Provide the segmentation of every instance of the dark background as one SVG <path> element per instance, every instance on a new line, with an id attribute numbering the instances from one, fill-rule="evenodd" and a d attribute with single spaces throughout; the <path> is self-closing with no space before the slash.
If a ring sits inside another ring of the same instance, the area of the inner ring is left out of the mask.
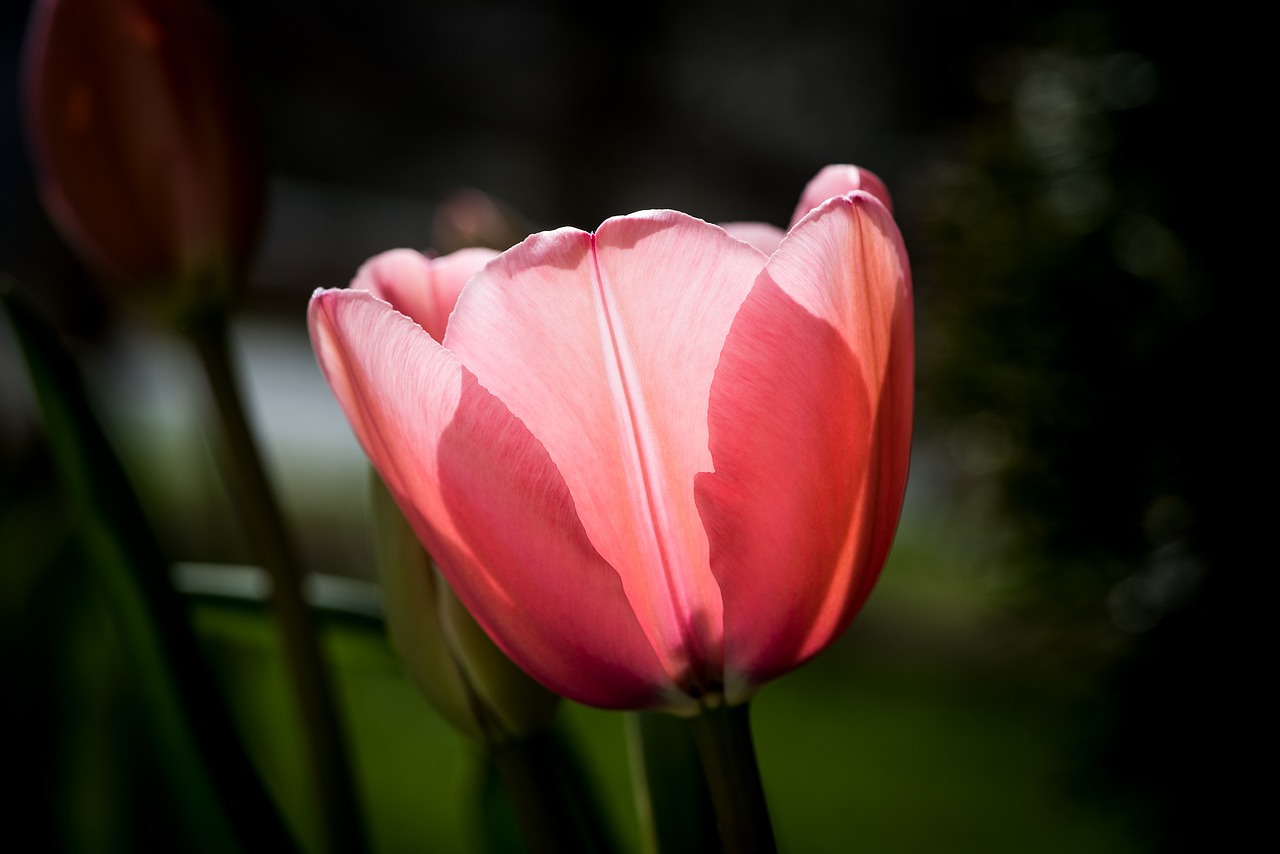
<path id="1" fill-rule="evenodd" d="M 452 248 L 438 212 L 461 189 L 483 190 L 529 230 L 568 225 L 591 229 L 609 215 L 672 206 L 712 221 L 756 219 L 784 225 L 804 183 L 826 163 L 857 162 L 887 181 L 913 262 L 917 298 L 918 428 L 907 514 L 880 592 L 830 660 L 778 683 L 776 714 L 759 701 L 762 764 L 778 768 L 772 798 L 814 776 L 877 810 L 862 822 L 837 795 L 812 822 L 776 820 L 792 850 L 847 850 L 869 835 L 883 851 L 1055 850 L 1047 840 L 1110 851 L 1230 850 L 1258 818 L 1258 796 L 1240 770 L 1259 753 L 1253 611 L 1261 569 L 1241 552 L 1243 514 L 1225 475 L 1241 468 L 1244 403 L 1229 391 L 1220 323 L 1243 276 L 1229 197 L 1242 170 L 1238 102 L 1251 80 L 1231 70 L 1243 52 L 1240 22 L 1207 10 L 1177 16 L 1158 4 L 881 2 L 836 4 L 552 4 L 234 0 L 222 3 L 259 113 L 272 179 L 268 232 L 240 313 L 243 353 L 288 502 L 317 571 L 371 579 L 349 435 L 309 361 L 303 317 L 311 289 L 343 285 L 364 258 L 393 246 Z M 106 780 L 164 780 L 143 736 L 114 739 L 132 712 L 66 711 L 67 700 L 113 693 L 112 679 L 86 689 L 84 649 L 110 624 L 89 605 L 50 604 L 38 579 L 67 569 L 55 491 L 19 360 L 0 333 L 1 623 L 10 737 L 29 730 L 28 749 L 2 772 L 28 794 L 4 808 L 51 827 L 66 850 L 117 850 L 70 831 Z M 199 397 L 183 384 L 182 360 L 160 334 L 115 309 L 53 231 L 37 202 L 17 116 L 17 57 L 27 10 L 9 3 L 0 14 L 0 269 L 37 297 L 82 354 L 125 458 L 171 551 L 184 561 L 211 565 L 246 561 L 199 433 Z M 816 761 L 835 738 L 857 738 L 856 712 L 885 698 L 882 739 L 923 746 L 924 756 L 851 743 L 851 767 L 807 769 L 784 748 L 800 728 L 817 728 Z M 237 661 L 259 638 L 212 605 L 203 618 L 212 656 Z M 268 680 L 224 659 L 228 685 L 269 710 L 242 712 L 247 726 L 276 727 Z M 1000 796 L 1027 788 L 1012 769 L 1020 751 L 1055 805 L 1041 821 Z M 137 842 L 139 804 L 127 799 L 101 838 Z M 291 778 L 264 735 L 257 746 L 266 773 L 288 803 Z M 377 632 L 335 641 L 339 662 L 382 653 Z M 92 773 L 63 755 L 116 743 Z M 611 724 L 578 709 L 569 719 L 608 742 Z M 386 726 L 376 712 L 354 711 L 355 725 Z M 973 741 L 974 752 L 950 759 L 945 749 Z M 367 759 L 365 777 L 394 776 Z"/>

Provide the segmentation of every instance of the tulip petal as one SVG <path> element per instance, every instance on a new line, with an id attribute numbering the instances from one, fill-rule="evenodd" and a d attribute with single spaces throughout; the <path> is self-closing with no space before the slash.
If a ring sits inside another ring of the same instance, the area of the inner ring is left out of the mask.
<path id="1" fill-rule="evenodd" d="M 716 374 L 709 407 L 710 445 L 716 469 L 697 478 L 697 500 L 710 540 L 712 568 L 724 594 L 726 678 L 728 702 L 742 701 L 753 687 L 796 666 L 830 643 L 847 625 L 871 591 L 893 538 L 905 485 L 910 440 L 913 364 L 912 313 L 908 262 L 897 230 L 886 209 L 874 197 L 859 192 L 829 200 L 794 227 L 760 276 L 733 324 Z"/>
<path id="2" fill-rule="evenodd" d="M 767 255 L 771 255 L 775 251 L 785 236 L 785 232 L 772 224 L 756 222 L 729 222 L 721 225 L 729 234 L 754 246 Z"/>
<path id="3" fill-rule="evenodd" d="M 446 324 L 455 307 L 463 288 L 473 275 L 500 253 L 496 250 L 485 247 L 468 247 L 434 259 L 432 263 L 433 279 L 433 287 L 437 308 L 437 316 L 442 317 Z M 438 341 L 443 341 L 443 329 L 440 336 L 432 336 Z"/>
<path id="4" fill-rule="evenodd" d="M 719 690 L 722 670 L 722 614 L 719 588 L 710 571 L 707 538 L 694 500 L 693 477 L 711 468 L 706 410 L 716 363 L 733 318 L 766 259 L 762 253 L 718 227 L 673 211 L 654 211 L 607 220 L 594 235 L 568 228 L 532 236 L 486 267 L 469 284 L 450 323 L 445 343 L 544 445 L 565 479 L 591 543 L 618 573 L 637 618 L 671 678 L 692 694 Z"/>
<path id="5" fill-rule="evenodd" d="M 417 534 L 468 609 L 509 657 L 552 690 L 583 703 L 609 708 L 671 707 L 679 698 L 633 616 L 617 575 L 592 547 L 579 522 L 571 495 L 546 450 L 497 398 L 480 387 L 474 375 L 411 320 L 368 292 L 353 290 L 317 291 L 308 309 L 312 342 L 322 369 L 365 450 Z"/>
<path id="6" fill-rule="evenodd" d="M 396 249 L 383 252 L 362 264 L 351 284 L 352 288 L 371 292 L 417 322 L 436 342 L 443 339 L 448 320 L 463 286 L 471 276 L 498 253 L 491 249 L 469 248 L 435 259 L 411 249 Z"/>
<path id="7" fill-rule="evenodd" d="M 869 193 L 880 201 L 891 214 L 893 209 L 891 197 L 884 182 L 870 170 L 851 165 L 843 164 L 824 167 L 806 186 L 791 219 L 791 226 L 797 224 L 804 216 L 830 198 L 858 190 Z"/>
<path id="8" fill-rule="evenodd" d="M 439 318 L 434 301 L 431 297 L 431 261 L 426 255 L 411 249 L 393 249 L 376 255 L 361 265 L 349 286 L 353 289 L 367 291 L 389 303 L 397 310 L 413 319 L 437 341 L 442 340 L 446 318 Z"/>

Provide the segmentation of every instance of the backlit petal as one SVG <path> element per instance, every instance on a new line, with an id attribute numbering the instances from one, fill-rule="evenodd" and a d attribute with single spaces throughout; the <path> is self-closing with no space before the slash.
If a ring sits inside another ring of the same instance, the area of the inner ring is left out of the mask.
<path id="1" fill-rule="evenodd" d="M 913 365 L 912 314 L 908 263 L 897 229 L 885 208 L 870 195 L 858 193 L 830 200 L 802 220 L 773 255 L 734 322 L 713 384 L 709 415 L 714 473 L 698 476 L 698 505 L 707 526 L 713 570 L 723 589 L 729 702 L 740 701 L 750 689 L 810 658 L 844 630 L 870 592 L 892 541 L 905 485 L 910 436 Z"/>
<path id="2" fill-rule="evenodd" d="M 443 338 L 444 322 L 437 315 L 433 298 L 429 298 L 431 277 L 430 258 L 415 250 L 402 248 L 390 250 L 373 257 L 361 265 L 351 283 L 351 288 L 370 292 L 389 303 L 397 310 L 413 319 L 437 341 Z"/>
<path id="3" fill-rule="evenodd" d="M 352 288 L 369 291 L 388 302 L 400 312 L 412 318 L 437 341 L 442 341 L 448 320 L 463 286 L 471 276 L 498 253 L 491 249 L 471 248 L 433 259 L 413 249 L 396 249 L 381 253 L 361 266 L 351 284 Z"/>
<path id="4" fill-rule="evenodd" d="M 709 567 L 707 538 L 693 498 L 694 475 L 709 468 L 707 405 L 716 364 L 734 316 L 766 260 L 764 254 L 711 225 L 678 212 L 658 211 L 607 220 L 594 235 L 570 229 L 535 235 L 502 255 L 473 279 L 462 296 L 446 337 L 446 345 L 540 440 L 563 475 L 591 543 L 617 571 L 638 619 L 671 678 L 692 692 L 719 689 L 723 624 L 720 593 Z"/>
<path id="5" fill-rule="evenodd" d="M 752 245 L 767 255 L 771 255 L 776 249 L 785 235 L 783 230 L 771 224 L 755 222 L 732 222 L 721 224 L 723 228 L 731 235 Z"/>
<path id="6" fill-rule="evenodd" d="M 484 247 L 468 247 L 434 259 L 432 263 L 433 287 L 438 316 L 443 317 L 446 325 L 455 307 L 463 288 L 473 275 L 500 253 L 496 250 Z M 435 340 L 443 341 L 443 329 L 440 336 Z"/>
<path id="7" fill-rule="evenodd" d="M 582 528 L 565 482 L 542 446 L 502 402 L 480 386 L 473 374 L 411 321 L 371 294 L 360 290 L 317 291 L 309 307 L 310 334 L 319 362 L 363 447 L 412 526 L 466 606 L 509 657 L 557 693 L 585 703 L 610 708 L 668 707 L 678 697 L 631 611 L 616 573 L 596 553 Z"/>
<path id="8" fill-rule="evenodd" d="M 893 207 L 891 198 L 885 183 L 871 171 L 857 166 L 844 164 L 825 166 L 806 186 L 791 219 L 791 227 L 799 222 L 804 216 L 830 198 L 858 190 L 869 193 L 880 201 L 891 214 Z"/>

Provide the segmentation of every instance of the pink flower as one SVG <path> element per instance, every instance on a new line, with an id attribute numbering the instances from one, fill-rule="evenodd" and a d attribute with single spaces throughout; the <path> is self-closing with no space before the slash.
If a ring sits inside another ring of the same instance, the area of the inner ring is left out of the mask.
<path id="1" fill-rule="evenodd" d="M 38 0 L 34 7 L 24 55 L 25 124 L 43 201 L 52 220 L 75 250 L 102 275 L 136 295 L 180 309 L 195 299 L 220 302 L 243 276 L 258 237 L 264 192 L 264 171 L 245 97 L 223 27 L 201 0 Z"/>
<path id="2" fill-rule="evenodd" d="M 876 196 L 860 190 L 828 199 L 800 218 L 771 256 L 709 223 L 672 211 L 649 211 L 607 220 L 594 234 L 567 228 L 533 235 L 489 262 L 464 287 L 441 344 L 398 309 L 393 288 L 380 289 L 392 302 L 360 289 L 316 291 L 308 317 L 317 358 L 362 445 L 422 541 L 471 613 L 511 659 L 558 694 L 599 707 L 695 712 L 699 703 L 744 703 L 760 685 L 806 662 L 843 632 L 870 593 L 891 545 L 905 488 L 911 431 L 913 360 L 911 285 L 907 257 L 891 214 Z"/>

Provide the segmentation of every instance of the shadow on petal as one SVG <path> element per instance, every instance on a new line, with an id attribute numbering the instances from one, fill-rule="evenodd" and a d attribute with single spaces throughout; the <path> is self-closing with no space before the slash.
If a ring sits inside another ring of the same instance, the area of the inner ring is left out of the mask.
<path id="1" fill-rule="evenodd" d="M 725 344 L 713 385 L 709 410 L 710 443 L 715 469 L 696 478 L 696 498 L 710 541 L 712 569 L 724 593 L 727 689 L 730 702 L 741 692 L 794 668 L 823 647 L 842 625 L 847 600 L 861 573 L 878 573 L 880 567 L 867 564 L 868 488 L 876 477 L 874 406 L 857 359 L 836 329 L 795 302 L 765 272 L 743 304 Z"/>
<path id="2" fill-rule="evenodd" d="M 472 373 L 463 368 L 460 401 L 456 414 L 441 436 L 438 454 L 440 495 L 458 530 L 464 532 L 474 562 L 440 561 L 461 599 L 507 655 L 554 691 L 580 702 L 606 708 L 663 708 L 680 701 L 636 619 L 616 571 L 594 550 L 581 524 L 565 481 L 542 445 L 500 400 L 483 388 Z"/>

